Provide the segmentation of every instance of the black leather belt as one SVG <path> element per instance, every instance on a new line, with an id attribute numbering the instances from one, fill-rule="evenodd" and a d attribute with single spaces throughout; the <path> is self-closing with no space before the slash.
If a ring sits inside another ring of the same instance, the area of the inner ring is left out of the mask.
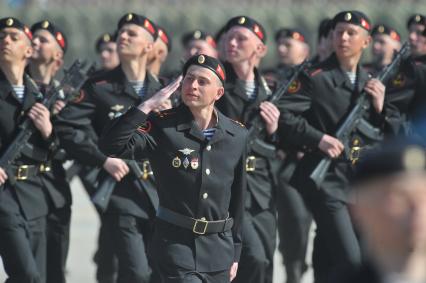
<path id="1" fill-rule="evenodd" d="M 228 218 L 224 220 L 212 221 L 208 221 L 204 219 L 195 219 L 172 211 L 166 208 L 160 206 L 157 211 L 157 217 L 162 220 L 180 227 L 192 230 L 193 233 L 201 235 L 208 234 L 218 233 L 227 231 L 231 229 L 233 225 L 233 218 Z"/>
<path id="2" fill-rule="evenodd" d="M 248 172 L 252 172 L 256 170 L 257 169 L 263 169 L 267 168 L 268 164 L 267 159 L 258 157 L 251 155 L 247 157 L 246 162 L 246 171 Z"/>
<path id="3" fill-rule="evenodd" d="M 32 177 L 36 176 L 41 173 L 49 172 L 51 169 L 50 165 L 46 164 L 41 164 L 37 165 L 26 165 L 12 166 L 11 168 L 14 173 L 15 180 L 19 181 L 21 180 L 25 180 Z"/>

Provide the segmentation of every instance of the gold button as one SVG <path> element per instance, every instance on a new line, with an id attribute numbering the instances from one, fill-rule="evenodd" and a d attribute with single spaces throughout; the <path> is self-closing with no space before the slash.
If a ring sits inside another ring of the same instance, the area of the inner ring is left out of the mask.
<path id="1" fill-rule="evenodd" d="M 211 149 L 211 145 L 208 145 L 206 148 L 207 151 L 210 151 Z"/>
<path id="2" fill-rule="evenodd" d="M 25 111 L 21 111 L 20 116 L 24 116 L 25 115 Z"/>
<path id="3" fill-rule="evenodd" d="M 208 193 L 204 193 L 203 195 L 203 199 L 207 199 L 208 197 Z"/>
<path id="4" fill-rule="evenodd" d="M 210 175 L 211 172 L 210 169 L 207 168 L 205 171 L 206 174 L 209 175 Z"/>
<path id="5" fill-rule="evenodd" d="M 207 218 L 203 217 L 199 220 L 206 221 L 206 219 Z"/>

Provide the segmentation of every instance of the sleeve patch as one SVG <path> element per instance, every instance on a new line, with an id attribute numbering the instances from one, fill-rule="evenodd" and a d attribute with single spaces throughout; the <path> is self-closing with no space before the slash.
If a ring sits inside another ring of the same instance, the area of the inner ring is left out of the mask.
<path id="1" fill-rule="evenodd" d="M 78 95 L 76 95 L 74 99 L 71 101 L 74 103 L 80 103 L 85 97 L 85 92 L 84 90 L 80 90 Z"/>
<path id="2" fill-rule="evenodd" d="M 152 128 L 152 123 L 150 121 L 146 121 L 146 122 L 140 125 L 139 126 L 137 129 L 138 132 L 143 134 L 145 133 L 149 133 Z"/>
<path id="3" fill-rule="evenodd" d="M 297 79 L 293 81 L 290 85 L 287 92 L 291 94 L 293 94 L 299 91 L 301 87 L 302 84 L 301 84 L 300 80 L 297 80 Z"/>

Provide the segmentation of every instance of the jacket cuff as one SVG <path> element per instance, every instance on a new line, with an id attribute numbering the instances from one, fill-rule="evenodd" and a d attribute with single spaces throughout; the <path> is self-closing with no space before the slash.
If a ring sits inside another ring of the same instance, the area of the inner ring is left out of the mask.
<path id="1" fill-rule="evenodd" d="M 242 248 L 242 244 L 234 244 L 234 258 L 233 262 L 239 262 L 241 254 Z"/>

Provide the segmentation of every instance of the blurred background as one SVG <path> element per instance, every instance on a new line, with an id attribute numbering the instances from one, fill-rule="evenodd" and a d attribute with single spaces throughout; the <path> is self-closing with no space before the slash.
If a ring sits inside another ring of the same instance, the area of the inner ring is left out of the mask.
<path id="1" fill-rule="evenodd" d="M 182 50 L 180 39 L 183 33 L 196 29 L 202 29 L 214 34 L 224 25 L 229 18 L 243 14 L 253 17 L 263 24 L 267 31 L 269 51 L 267 56 L 262 63 L 262 68 L 276 65 L 275 59 L 274 33 L 281 27 L 298 27 L 306 31 L 311 48 L 315 48 L 317 26 L 324 17 L 333 17 L 338 11 L 349 9 L 358 9 L 366 13 L 374 23 L 381 22 L 395 27 L 401 34 L 402 38 L 406 38 L 406 19 L 415 12 L 426 13 L 426 1 L 422 0 L 293 0 L 117 0 L 0 0 L 0 17 L 15 16 L 29 25 L 35 22 L 46 18 L 51 20 L 63 28 L 70 41 L 70 46 L 66 56 L 66 65 L 78 57 L 86 59 L 95 60 L 95 53 L 94 42 L 103 32 L 114 32 L 119 18 L 127 12 L 134 12 L 147 16 L 155 22 L 162 26 L 173 36 L 173 50 L 162 70 L 167 73 L 179 67 Z M 366 52 L 366 61 L 370 52 Z"/>

